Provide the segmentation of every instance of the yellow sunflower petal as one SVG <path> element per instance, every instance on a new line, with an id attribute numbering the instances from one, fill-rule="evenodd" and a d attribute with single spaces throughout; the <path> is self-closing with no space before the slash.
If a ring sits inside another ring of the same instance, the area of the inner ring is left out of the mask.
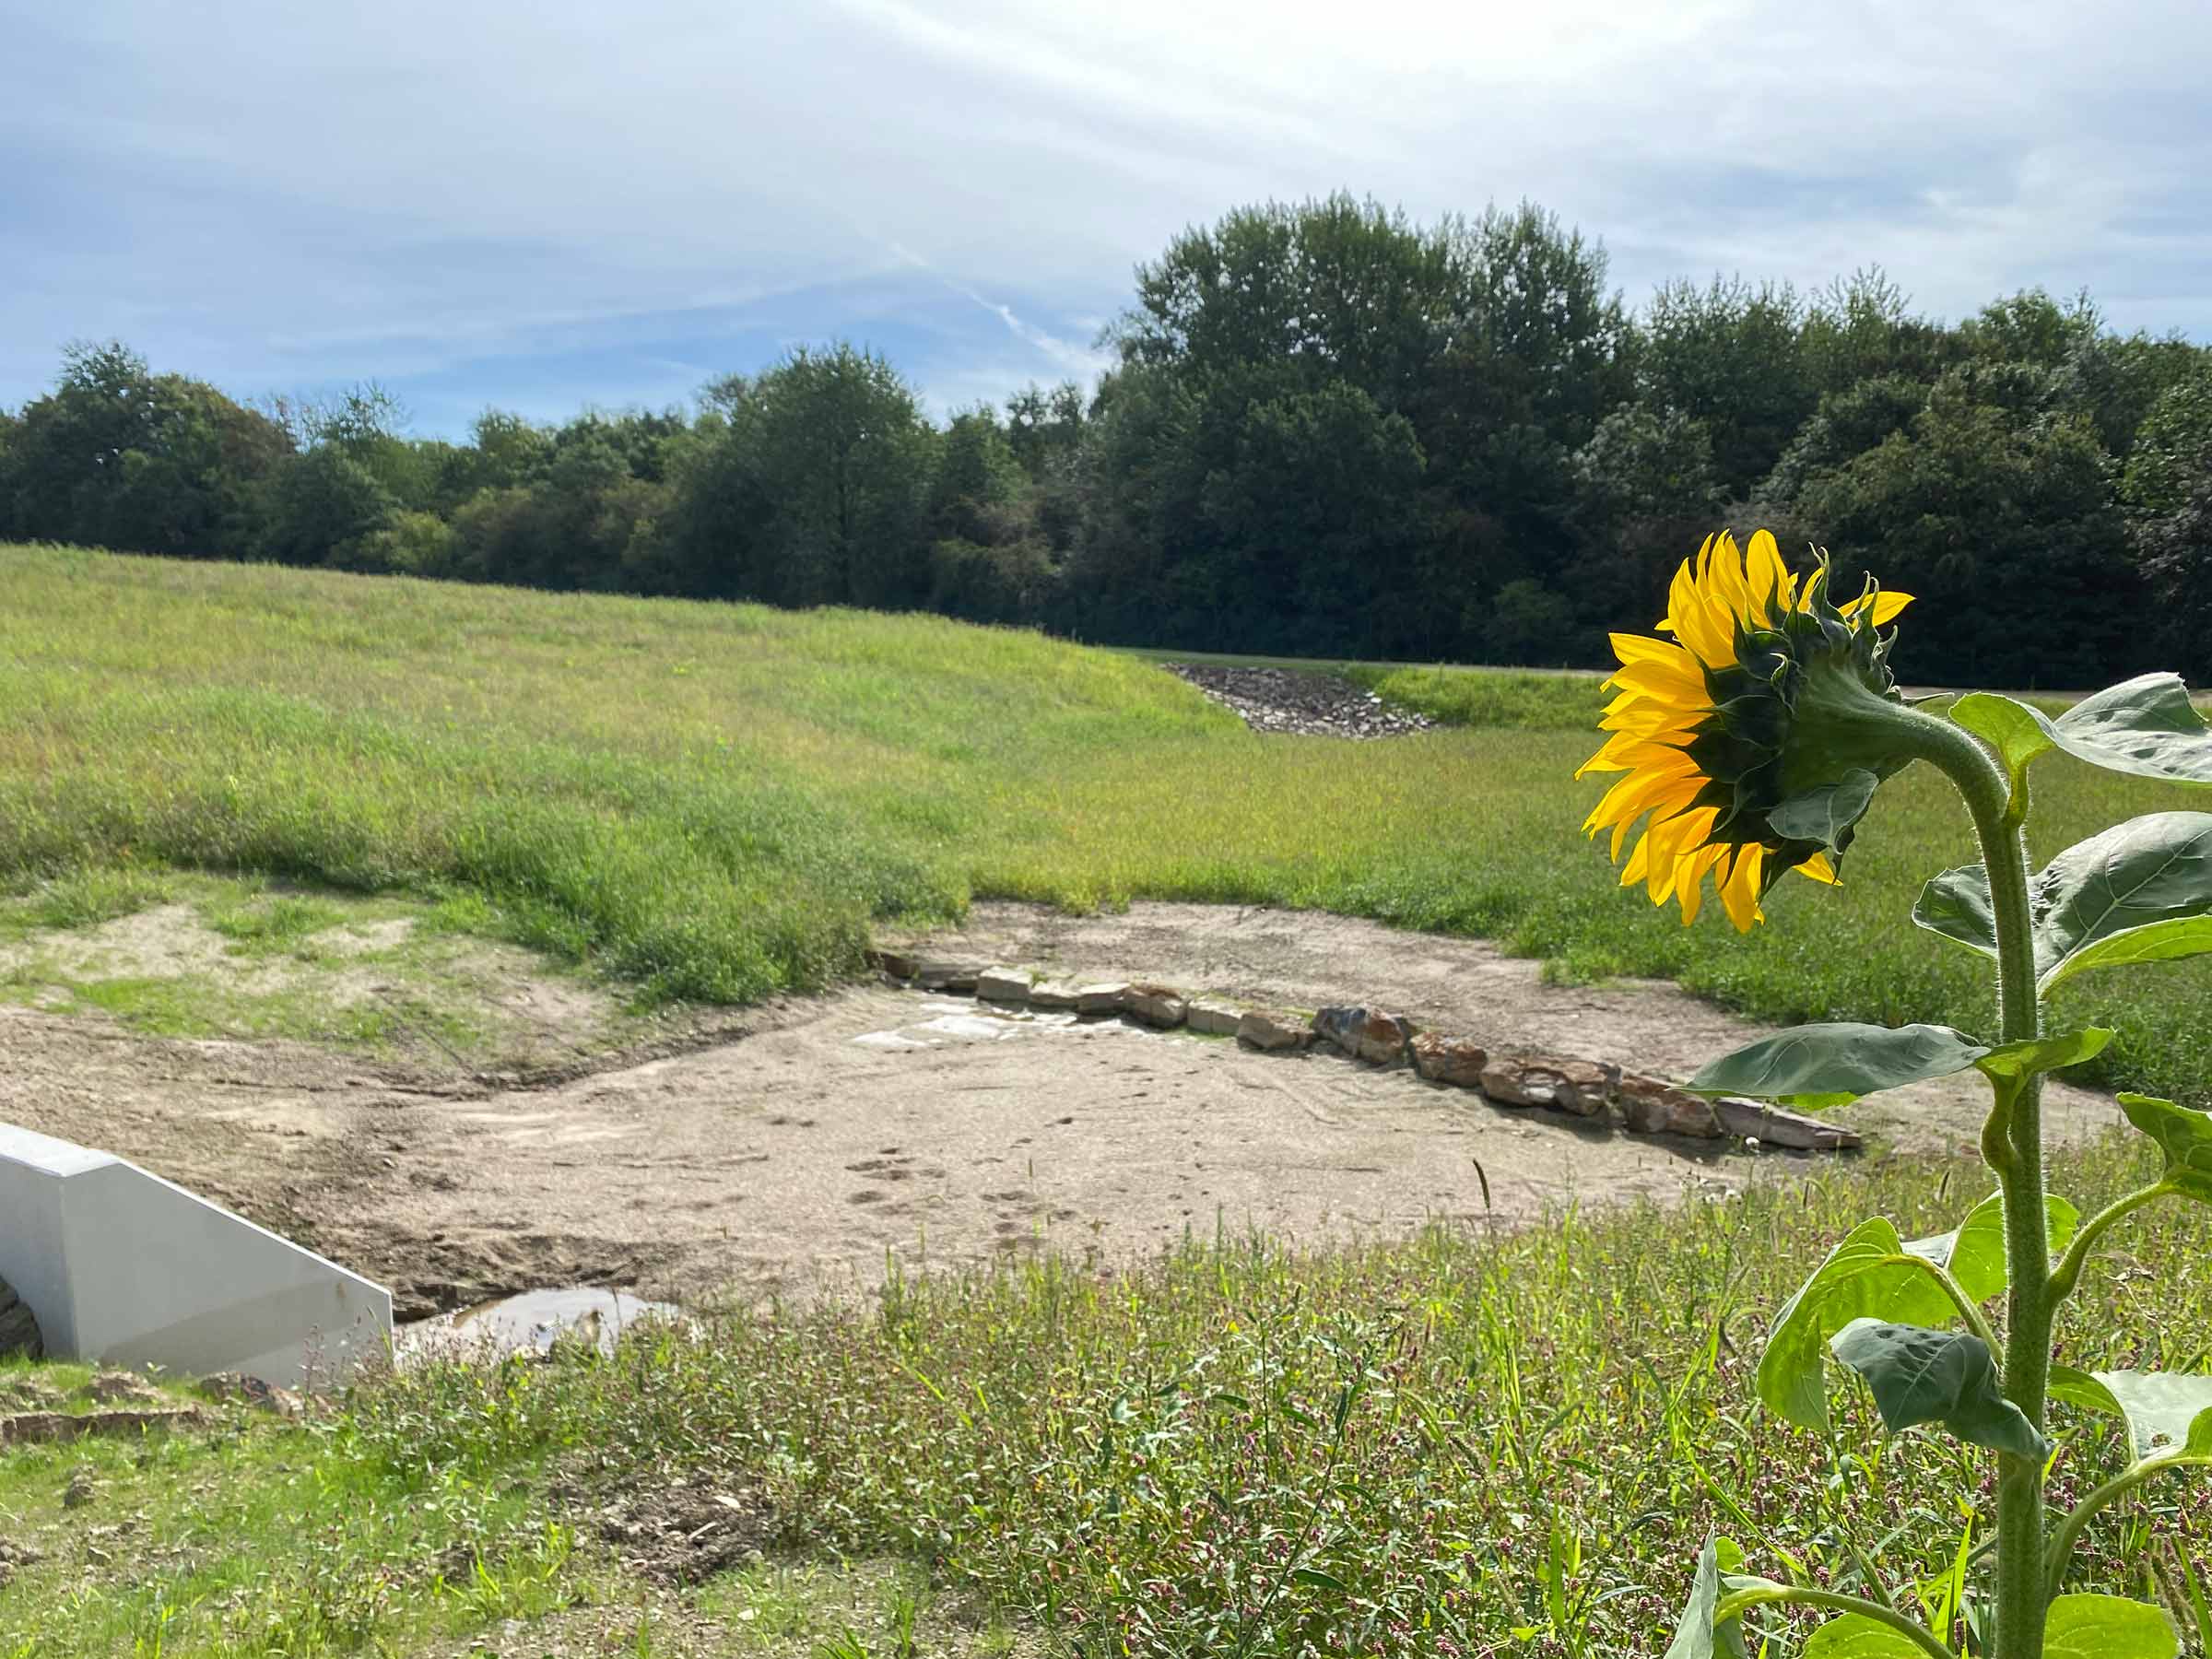
<path id="1" fill-rule="evenodd" d="M 1756 923 L 1762 919 L 1758 901 L 1763 849 L 1756 844 L 1748 844 L 1740 851 L 1730 872 L 1720 885 L 1720 896 L 1732 922 L 1739 933 L 1747 933 Z"/>
<path id="2" fill-rule="evenodd" d="M 1798 872 L 1815 880 L 1830 885 L 1840 884 L 1840 877 L 1825 852 L 1816 852 L 1812 856 L 1794 866 Z"/>
<path id="3" fill-rule="evenodd" d="M 1914 595 L 1883 588 L 1872 595 L 1864 595 L 1838 608 L 1845 618 L 1855 618 L 1867 606 L 1869 596 L 1873 599 L 1872 620 L 1876 627 L 1885 626 L 1914 600 Z"/>
<path id="4" fill-rule="evenodd" d="M 1750 614 L 1762 624 L 1771 626 L 1778 612 L 1787 606 L 1785 586 L 1789 574 L 1781 558 L 1775 539 L 1770 532 L 1761 528 L 1751 536 L 1747 556 Z"/>

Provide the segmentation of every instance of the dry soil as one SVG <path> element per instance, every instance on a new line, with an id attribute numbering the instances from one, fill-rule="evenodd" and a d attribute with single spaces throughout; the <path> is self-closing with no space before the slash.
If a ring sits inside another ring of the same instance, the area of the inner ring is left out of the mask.
<path id="1" fill-rule="evenodd" d="M 1629 1135 L 1542 1110 L 1515 1110 L 1327 1054 L 1262 1056 L 1224 1039 L 1143 1031 L 1120 1022 L 994 1016 L 970 1001 L 873 985 L 757 1009 L 681 1051 L 617 1059 L 537 1086 L 500 1086 L 418 1064 L 374 1065 L 300 1043 L 148 1039 L 94 1017 L 0 1007 L 0 1118 L 126 1156 L 394 1285 L 404 1317 L 548 1284 L 622 1285 L 683 1300 L 718 1290 L 800 1297 L 875 1285 L 894 1259 L 905 1267 L 972 1265 L 1039 1250 L 1125 1264 L 1188 1234 L 1257 1229 L 1297 1241 L 1396 1236 L 1424 1222 L 1502 1226 L 1566 1205 L 1676 1198 L 1803 1172 L 1805 1158 Z M 1313 913 L 1148 904 L 1113 917 L 1075 918 L 1024 906 L 985 903 L 932 951 L 1172 983 L 1281 1006 L 1364 1001 L 1502 1049 L 1546 1050 L 1678 1077 L 1759 1030 L 1663 984 L 1558 988 L 1492 947 Z M 1971 1143 L 1983 1108 L 1974 1082 L 1954 1078 L 1861 1102 L 1843 1120 L 1880 1139 L 1872 1156 L 1929 1156 Z M 2116 1117 L 2109 1101 L 2063 1086 L 2051 1091 L 2054 1132 L 2078 1137 Z"/>

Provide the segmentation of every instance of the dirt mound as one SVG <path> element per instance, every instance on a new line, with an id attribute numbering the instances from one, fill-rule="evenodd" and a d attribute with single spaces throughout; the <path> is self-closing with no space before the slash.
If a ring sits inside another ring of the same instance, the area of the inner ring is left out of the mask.
<path id="1" fill-rule="evenodd" d="M 1240 714 L 1253 729 L 1264 732 L 1370 739 L 1401 735 L 1430 728 L 1435 724 L 1425 716 L 1387 703 L 1372 692 L 1333 676 L 1304 671 L 1191 664 L 1169 664 L 1167 669 Z"/>

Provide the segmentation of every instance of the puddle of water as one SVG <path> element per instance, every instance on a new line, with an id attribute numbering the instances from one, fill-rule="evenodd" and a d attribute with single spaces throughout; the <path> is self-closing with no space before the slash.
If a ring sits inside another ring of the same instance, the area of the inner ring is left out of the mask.
<path id="1" fill-rule="evenodd" d="M 593 1341 L 603 1353 L 611 1355 L 621 1330 L 645 1317 L 675 1318 L 678 1311 L 671 1304 L 644 1300 L 624 1291 L 579 1287 L 532 1291 L 404 1326 L 394 1333 L 394 1353 L 401 1362 L 435 1354 L 471 1353 L 547 1352 L 562 1335 Z"/>
<path id="2" fill-rule="evenodd" d="M 995 1041 L 1040 1030 L 1065 1030 L 1081 1023 L 1074 1012 L 1041 1011 L 934 997 L 923 1003 L 926 1018 L 894 1030 L 865 1033 L 851 1040 L 859 1045 L 889 1050 L 907 1050 L 940 1046 L 947 1041 Z"/>

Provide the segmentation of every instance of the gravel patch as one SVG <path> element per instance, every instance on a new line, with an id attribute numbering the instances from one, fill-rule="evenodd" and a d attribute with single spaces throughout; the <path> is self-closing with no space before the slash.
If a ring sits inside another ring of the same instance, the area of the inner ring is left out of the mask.
<path id="1" fill-rule="evenodd" d="M 1168 664 L 1166 669 L 1241 715 L 1253 729 L 1268 733 L 1333 736 L 1362 740 L 1403 735 L 1432 727 L 1436 723 L 1420 714 L 1389 704 L 1375 694 L 1335 676 L 1296 670 L 1192 664 Z"/>

